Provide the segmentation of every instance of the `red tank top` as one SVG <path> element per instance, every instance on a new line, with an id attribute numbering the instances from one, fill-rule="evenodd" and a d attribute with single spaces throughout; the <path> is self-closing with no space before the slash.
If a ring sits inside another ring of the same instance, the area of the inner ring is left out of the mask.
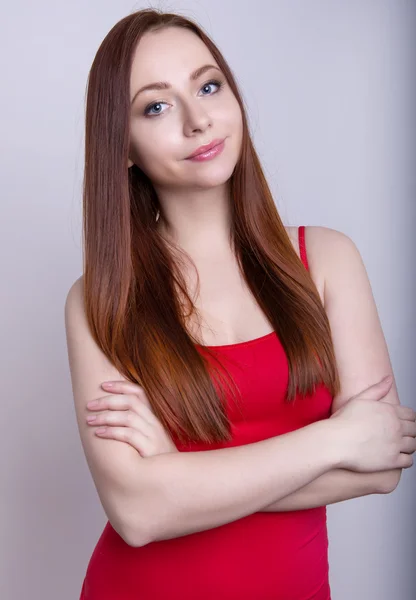
<path id="1" fill-rule="evenodd" d="M 138 548 L 128 546 L 108 521 L 90 559 L 79 600 L 330 600 L 326 506 L 307 510 L 287 512 L 258 512 L 221 526 L 172 539 L 153 542 Z M 332 398 L 327 388 L 318 386 L 313 396 L 296 398 L 294 403 L 288 404 L 283 401 L 288 382 L 288 365 L 285 353 L 276 333 L 274 332 L 246 342 L 212 347 L 220 353 L 241 392 L 238 410 L 232 402 L 227 409 L 233 432 L 232 441 L 213 444 L 194 443 L 183 446 L 175 439 L 179 451 L 194 451 L 236 446 L 252 443 L 289 432 L 329 417 Z M 299 230 L 299 242 L 302 261 L 308 270 L 303 225 Z"/>

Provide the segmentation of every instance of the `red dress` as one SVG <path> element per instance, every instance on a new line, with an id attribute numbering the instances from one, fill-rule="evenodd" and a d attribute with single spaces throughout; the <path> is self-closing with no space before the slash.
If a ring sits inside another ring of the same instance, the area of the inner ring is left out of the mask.
<path id="1" fill-rule="evenodd" d="M 330 600 L 326 506 L 318 508 L 288 512 L 258 512 L 215 528 L 167 540 L 156 541 L 139 548 L 128 546 L 108 521 L 90 559 L 79 600 Z M 233 435 L 232 441 L 209 445 L 196 443 L 183 448 L 175 438 L 179 451 L 196 451 L 249 444 L 298 429 L 316 421 L 329 417 L 332 398 L 327 388 L 321 385 L 313 396 L 297 398 L 293 404 L 285 404 L 283 400 L 288 381 L 288 365 L 286 356 L 276 333 L 272 332 L 256 339 L 241 343 L 216 346 L 223 359 L 233 359 L 225 365 L 241 390 L 240 411 L 230 402 L 229 413 Z M 304 239 L 304 227 L 299 227 L 299 236 L 302 261 L 308 270 Z"/>

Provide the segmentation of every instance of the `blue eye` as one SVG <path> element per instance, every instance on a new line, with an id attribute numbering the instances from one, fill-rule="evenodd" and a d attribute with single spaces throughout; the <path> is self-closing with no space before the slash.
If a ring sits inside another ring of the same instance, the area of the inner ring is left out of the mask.
<path id="1" fill-rule="evenodd" d="M 149 106 L 145 109 L 144 114 L 147 116 L 156 116 L 161 113 L 160 111 L 152 114 L 150 111 L 154 108 L 156 107 L 160 107 L 163 104 L 167 104 L 163 102 L 157 102 L 159 103 L 155 103 Z"/>
<path id="2" fill-rule="evenodd" d="M 162 112 L 161 110 L 152 113 L 151 111 L 155 108 L 168 103 L 162 102 L 156 102 L 149 105 L 144 109 L 144 115 L 151 117 L 160 115 Z M 223 87 L 223 83 L 217 80 L 210 80 L 202 86 L 201 90 L 208 87 L 212 85 L 217 86 L 218 89 L 210 94 L 202 94 L 205 95 L 212 95 L 218 92 Z"/>
<path id="3" fill-rule="evenodd" d="M 218 92 L 221 87 L 222 87 L 222 82 L 214 80 L 208 82 L 200 89 L 203 89 L 207 87 L 207 86 L 214 85 L 218 86 Z"/>

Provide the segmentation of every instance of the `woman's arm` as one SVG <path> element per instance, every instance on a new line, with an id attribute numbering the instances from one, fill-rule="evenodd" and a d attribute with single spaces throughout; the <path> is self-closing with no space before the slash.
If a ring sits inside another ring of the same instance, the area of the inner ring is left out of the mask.
<path id="1" fill-rule="evenodd" d="M 100 386 L 103 381 L 124 379 L 109 362 L 93 340 L 87 324 L 83 307 L 82 282 L 78 281 L 70 290 L 65 307 L 65 320 L 69 363 L 78 427 L 86 458 L 103 507 L 112 525 L 125 541 L 133 546 L 141 546 L 153 541 L 173 538 L 223 525 L 258 511 L 275 501 L 289 495 L 329 470 L 343 466 L 350 453 L 351 445 L 343 428 L 327 421 L 316 422 L 296 431 L 243 446 L 206 451 L 163 454 L 144 459 L 134 448 L 119 440 L 100 439 L 86 423 L 87 403 L 103 395 Z"/>
<path id="2" fill-rule="evenodd" d="M 333 399 L 331 413 L 335 413 L 351 398 L 393 371 L 368 276 L 359 252 L 352 240 L 342 233 L 332 229 L 321 227 L 306 227 L 306 238 L 310 269 L 317 279 L 322 276 L 324 283 L 324 306 L 329 320 L 341 385 L 340 393 Z M 389 493 L 397 487 L 401 474 L 401 469 L 369 473 L 359 473 L 340 468 L 335 468 L 326 471 L 300 488 L 260 509 L 261 512 L 301 510 L 321 506 L 375 493 Z M 383 401 L 400 404 L 395 381 Z"/>
<path id="3" fill-rule="evenodd" d="M 359 252 L 352 240 L 340 232 L 329 228 L 313 226 L 305 228 L 306 244 L 308 251 L 309 267 L 315 278 L 324 277 L 324 306 L 329 320 L 341 382 L 341 391 L 333 400 L 331 412 L 335 413 L 351 397 L 388 374 L 393 374 L 387 348 L 368 277 Z M 344 469 L 337 469 L 327 472 L 297 491 L 263 509 L 265 512 L 299 510 L 335 503 L 370 494 L 389 493 L 397 487 L 401 476 L 401 469 L 368 474 L 352 472 Z M 391 389 L 383 401 L 400 404 L 394 380 Z"/>
<path id="4" fill-rule="evenodd" d="M 384 401 L 400 404 L 388 350 L 369 279 L 359 251 L 352 240 L 341 232 L 325 227 L 310 226 L 305 228 L 305 238 L 308 251 L 309 268 L 314 280 L 323 280 L 323 304 L 329 321 L 341 386 L 339 394 L 333 399 L 331 410 L 332 415 L 355 395 L 388 375 L 393 376 L 393 384 Z"/>
<path id="5" fill-rule="evenodd" d="M 349 471 L 345 469 L 335 469 L 327 472 L 302 488 L 280 500 L 264 508 L 260 512 L 281 512 L 303 510 L 327 505 L 367 495 L 391 493 L 398 485 L 401 475 L 401 469 L 392 470 L 373 473 L 361 473 Z"/>

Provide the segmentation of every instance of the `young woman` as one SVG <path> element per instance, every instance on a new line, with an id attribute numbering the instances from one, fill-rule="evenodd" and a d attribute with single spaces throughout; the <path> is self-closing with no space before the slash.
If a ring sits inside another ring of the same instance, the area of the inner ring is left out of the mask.
<path id="1" fill-rule="evenodd" d="M 130 15 L 115 25 L 101 44 L 90 71 L 87 98 L 84 197 L 84 272 L 68 292 L 65 309 L 68 351 L 77 420 L 85 455 L 108 521 L 89 562 L 81 595 L 82 600 L 329 600 L 326 505 L 371 493 L 386 493 L 396 489 L 402 469 L 412 466 L 416 432 L 415 411 L 400 405 L 386 345 L 366 272 L 356 246 L 348 236 L 326 227 L 285 227 L 281 222 L 250 137 L 243 103 L 231 70 L 216 46 L 196 24 L 179 16 L 146 9 Z"/>

